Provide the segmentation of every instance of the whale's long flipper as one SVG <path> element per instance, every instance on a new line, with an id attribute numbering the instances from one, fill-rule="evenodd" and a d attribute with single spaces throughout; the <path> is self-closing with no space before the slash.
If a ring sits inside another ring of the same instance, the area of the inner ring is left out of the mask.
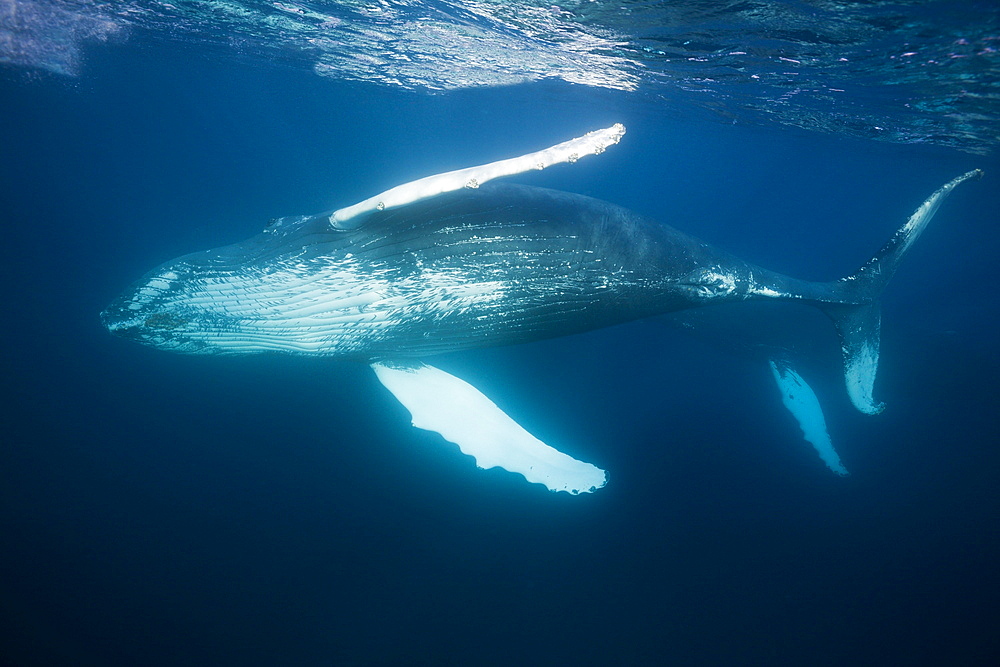
<path id="1" fill-rule="evenodd" d="M 840 303 L 821 304 L 820 308 L 831 317 L 841 339 L 846 386 L 852 402 L 859 411 L 869 414 L 876 414 L 882 411 L 884 404 L 874 400 L 873 387 L 879 359 L 880 337 L 880 310 L 878 299 L 906 253 L 928 224 L 943 201 L 956 186 L 973 177 L 981 176 L 983 171 L 976 169 L 954 178 L 936 191 L 920 205 L 908 220 L 879 252 L 854 274 L 831 284 L 832 291 L 840 295 Z"/>
<path id="2" fill-rule="evenodd" d="M 830 438 L 820 403 L 813 390 L 787 362 L 773 358 L 769 363 L 774 378 L 782 395 L 783 403 L 796 419 L 802 429 L 804 438 L 813 445 L 820 457 L 830 470 L 839 475 L 849 475 L 847 469 L 843 466 Z"/>
<path id="3" fill-rule="evenodd" d="M 480 468 L 500 467 L 508 471 L 521 474 L 530 482 L 544 484 L 550 491 L 564 491 L 573 494 L 591 492 L 606 485 L 606 473 L 595 466 L 575 459 L 541 442 L 516 423 L 483 394 L 464 381 L 426 364 L 409 362 L 395 363 L 380 362 L 372 365 L 380 381 L 403 405 L 411 414 L 413 426 L 439 433 L 447 440 L 458 445 L 463 453 L 473 456 Z"/>
<path id="4" fill-rule="evenodd" d="M 336 210 L 329 217 L 330 224 L 337 229 L 352 229 L 362 225 L 371 213 L 395 208 L 464 188 L 474 189 L 486 182 L 493 179 L 545 168 L 555 164 L 577 161 L 582 156 L 602 153 L 609 147 L 618 143 L 625 132 L 625 127 L 619 123 L 610 127 L 590 132 L 580 137 L 528 154 L 473 167 L 438 174 L 400 185 L 353 205 Z"/>

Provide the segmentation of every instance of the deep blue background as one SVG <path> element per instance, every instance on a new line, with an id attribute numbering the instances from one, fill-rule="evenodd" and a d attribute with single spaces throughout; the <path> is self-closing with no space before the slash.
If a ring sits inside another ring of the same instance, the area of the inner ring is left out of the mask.
<path id="1" fill-rule="evenodd" d="M 723 123 L 679 99 L 657 100 L 554 83 L 428 95 L 321 79 L 308 71 L 224 58 L 221 52 L 145 43 L 140 36 L 93 51 L 78 80 L 0 69 L 0 201 L 4 398 L 0 475 L 2 657 L 8 664 L 430 664 L 996 664 L 998 649 L 998 378 L 996 264 L 1000 167 L 996 160 L 922 147 L 899 147 L 798 131 Z M 850 272 L 873 252 L 932 190 L 971 167 L 988 174 L 953 193 L 886 293 L 879 395 L 890 407 L 875 419 L 853 411 L 843 392 L 835 341 L 821 317 L 804 312 L 802 328 L 817 350 L 801 366 L 824 402 L 832 435 L 851 478 L 831 475 L 800 436 L 761 360 L 655 320 L 530 346 L 453 355 L 439 362 L 474 383 L 541 439 L 610 470 L 609 486 L 590 496 L 555 495 L 502 471 L 481 471 L 436 436 L 410 428 L 404 411 L 362 366 L 298 357 L 192 358 L 137 347 L 103 332 L 97 314 L 126 285 L 162 260 L 250 237 L 271 217 L 335 208 L 415 177 L 530 151 L 620 120 L 629 128 L 622 144 L 602 156 L 519 180 L 601 197 L 649 214 L 763 265 L 807 278 L 830 279 Z"/>

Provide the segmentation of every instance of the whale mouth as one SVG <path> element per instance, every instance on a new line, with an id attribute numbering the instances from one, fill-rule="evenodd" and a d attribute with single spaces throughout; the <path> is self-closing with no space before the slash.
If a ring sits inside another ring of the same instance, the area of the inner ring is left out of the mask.
<path id="1" fill-rule="evenodd" d="M 142 342 L 143 338 L 142 334 L 145 327 L 145 317 L 127 309 L 117 300 L 100 313 L 100 319 L 104 327 L 112 334 L 125 338 Z"/>
<path id="2" fill-rule="evenodd" d="M 106 329 L 113 333 L 117 333 L 127 326 L 126 320 L 122 318 L 122 306 L 120 298 L 101 311 L 99 315 L 101 322 Z"/>
<path id="3" fill-rule="evenodd" d="M 108 331 L 118 336 L 154 345 L 153 337 L 174 332 L 189 322 L 170 312 L 169 297 L 175 290 L 182 274 L 180 268 L 174 266 L 156 270 L 142 278 L 119 296 L 100 313 L 101 322 Z"/>

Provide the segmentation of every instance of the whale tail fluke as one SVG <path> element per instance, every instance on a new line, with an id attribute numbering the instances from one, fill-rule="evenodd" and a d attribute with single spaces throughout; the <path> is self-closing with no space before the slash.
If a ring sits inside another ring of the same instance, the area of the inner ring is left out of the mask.
<path id="1" fill-rule="evenodd" d="M 924 230 L 944 200 L 956 186 L 971 178 L 982 176 L 982 170 L 975 169 L 955 178 L 941 187 L 922 203 L 909 219 L 882 248 L 877 254 L 853 274 L 830 284 L 833 292 L 838 295 L 837 302 L 817 304 L 833 321 L 841 340 L 846 386 L 851 400 L 857 409 L 867 414 L 876 414 L 884 410 L 884 403 L 874 401 L 873 388 L 879 358 L 880 336 L 880 314 L 879 297 L 913 243 Z"/>
<path id="2" fill-rule="evenodd" d="M 878 414 L 885 408 L 884 403 L 875 400 L 873 394 L 874 382 L 879 362 L 881 309 L 878 300 L 866 304 L 854 305 L 822 305 L 821 308 L 833 321 L 841 342 L 846 388 L 852 404 L 860 411 L 866 414 Z"/>

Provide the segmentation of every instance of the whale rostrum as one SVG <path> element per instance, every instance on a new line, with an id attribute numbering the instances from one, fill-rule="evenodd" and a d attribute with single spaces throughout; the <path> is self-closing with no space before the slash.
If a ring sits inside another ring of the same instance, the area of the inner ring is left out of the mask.
<path id="1" fill-rule="evenodd" d="M 486 181 L 602 153 L 621 139 L 625 127 L 617 125 L 527 155 L 420 179 L 330 213 L 281 218 L 247 241 L 186 255 L 162 265 L 137 282 L 102 313 L 103 322 L 113 333 L 155 347 L 193 354 L 243 354 L 272 352 L 346 359 L 370 364 L 385 387 L 410 411 L 415 426 L 437 432 L 475 458 L 480 467 L 501 467 L 555 491 L 588 492 L 605 485 L 605 471 L 551 448 L 532 436 L 471 385 L 425 363 L 426 357 L 452 351 L 515 344 L 578 333 L 659 314 L 735 301 L 794 301 L 816 306 L 832 318 L 843 345 L 845 383 L 856 408 L 871 415 L 882 410 L 872 395 L 879 356 L 879 296 L 904 255 L 953 188 L 981 172 L 972 170 L 950 181 L 929 197 L 874 257 L 851 276 L 828 282 L 803 281 L 750 264 L 666 225 L 607 202 L 561 191 Z M 792 388 L 809 386 L 785 363 L 771 366 L 786 403 L 833 470 L 844 473 L 832 446 L 814 433 L 823 420 L 816 398 L 790 399 Z"/>

